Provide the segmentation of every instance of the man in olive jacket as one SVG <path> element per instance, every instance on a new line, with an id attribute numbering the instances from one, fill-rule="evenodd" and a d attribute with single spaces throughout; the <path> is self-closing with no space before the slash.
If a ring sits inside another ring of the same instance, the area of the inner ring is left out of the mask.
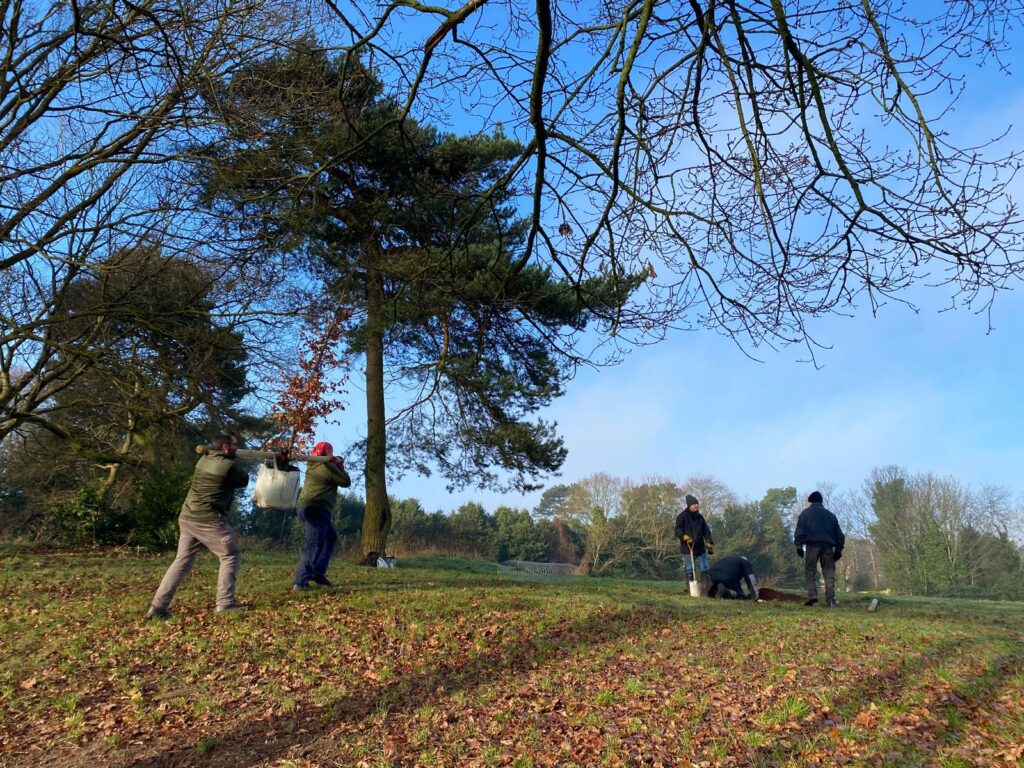
<path id="1" fill-rule="evenodd" d="M 337 499 L 337 488 L 351 486 L 351 480 L 344 468 L 343 460 L 333 455 L 333 446 L 327 442 L 318 442 L 313 449 L 311 455 L 329 457 L 327 462 L 311 463 L 307 469 L 303 486 L 297 502 L 299 518 L 303 521 L 305 532 L 304 545 L 293 583 L 293 591 L 310 590 L 310 583 L 329 587 L 334 585 L 325 575 L 338 538 L 332 519 L 332 515 Z"/>
<path id="2" fill-rule="evenodd" d="M 797 556 L 805 558 L 805 574 L 807 593 L 805 605 L 811 606 L 818 602 L 817 566 L 820 562 L 826 592 L 826 605 L 833 606 L 838 604 L 835 597 L 835 562 L 841 558 L 845 542 L 845 536 L 835 515 L 823 506 L 823 498 L 821 492 L 815 491 L 808 496 L 809 506 L 800 513 L 794 536 Z"/>
<path id="3" fill-rule="evenodd" d="M 238 437 L 231 432 L 220 432 L 212 441 L 213 451 L 199 458 L 178 521 L 180 532 L 176 558 L 166 572 L 154 596 L 146 617 L 150 619 L 170 618 L 169 607 L 177 589 L 189 573 L 200 550 L 204 547 L 217 556 L 220 562 L 217 585 L 216 612 L 236 611 L 238 607 L 235 598 L 236 578 L 240 563 L 239 535 L 225 522 L 236 490 L 247 486 L 249 475 L 236 464 L 236 454 L 239 444 Z"/>

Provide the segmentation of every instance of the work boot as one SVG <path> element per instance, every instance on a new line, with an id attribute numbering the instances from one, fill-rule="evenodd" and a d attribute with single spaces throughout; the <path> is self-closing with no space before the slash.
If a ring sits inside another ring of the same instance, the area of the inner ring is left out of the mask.
<path id="1" fill-rule="evenodd" d="M 166 620 L 172 617 L 168 609 L 151 606 L 144 617 L 148 620 Z"/>
<path id="2" fill-rule="evenodd" d="M 817 604 L 818 600 L 815 596 L 814 598 L 808 598 L 804 603 L 805 606 L 813 606 Z"/>
<path id="3" fill-rule="evenodd" d="M 312 585 L 306 584 L 293 584 L 292 591 L 295 592 L 309 591 L 313 589 Z"/>
<path id="4" fill-rule="evenodd" d="M 325 587 L 330 588 L 335 586 L 331 580 L 325 576 L 313 576 L 310 580 L 317 585 Z"/>
<path id="5" fill-rule="evenodd" d="M 247 610 L 248 606 L 243 605 L 236 603 L 230 605 L 221 607 L 216 607 L 214 612 L 222 614 L 228 613 L 235 614 L 240 613 Z"/>

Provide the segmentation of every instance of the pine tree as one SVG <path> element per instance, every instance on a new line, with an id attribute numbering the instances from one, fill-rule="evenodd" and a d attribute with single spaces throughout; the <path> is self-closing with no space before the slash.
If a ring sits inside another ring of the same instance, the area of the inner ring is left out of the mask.
<path id="1" fill-rule="evenodd" d="M 350 353 L 365 359 L 366 423 L 366 506 L 361 547 L 369 562 L 385 550 L 390 524 L 386 471 L 439 471 L 451 486 L 478 485 L 529 490 L 534 477 L 557 470 L 566 454 L 553 425 L 528 417 L 559 394 L 578 360 L 563 352 L 594 315 L 613 314 L 642 279 L 609 272 L 569 285 L 522 258 L 526 223 L 517 217 L 509 191 L 498 183 L 522 148 L 499 132 L 489 136 L 456 137 L 403 117 L 399 104 L 383 95 L 383 84 L 354 55 L 332 60 L 311 44 L 243 72 L 210 94 L 211 104 L 225 117 L 225 138 L 209 148 L 206 188 L 209 201 L 241 210 L 250 234 L 268 250 L 283 255 L 323 280 L 334 299 L 352 310 L 347 341 Z M 384 405 L 386 383 L 399 383 L 405 403 L 389 416 Z"/>

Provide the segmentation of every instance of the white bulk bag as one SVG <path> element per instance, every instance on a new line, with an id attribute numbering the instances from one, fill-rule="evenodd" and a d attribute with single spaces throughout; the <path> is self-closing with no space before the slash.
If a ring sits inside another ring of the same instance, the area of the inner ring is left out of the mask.
<path id="1" fill-rule="evenodd" d="M 284 471 L 262 463 L 258 469 L 253 496 L 255 503 L 260 507 L 276 509 L 294 509 L 300 490 L 300 473 L 296 471 Z"/>

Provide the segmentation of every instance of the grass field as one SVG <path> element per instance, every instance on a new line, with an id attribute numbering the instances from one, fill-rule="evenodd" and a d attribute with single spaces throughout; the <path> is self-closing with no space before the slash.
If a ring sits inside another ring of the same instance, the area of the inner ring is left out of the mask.
<path id="1" fill-rule="evenodd" d="M 331 575 L 342 586 L 332 591 L 294 594 L 288 590 L 295 557 L 247 553 L 239 584 L 239 598 L 253 607 L 244 614 L 221 616 L 212 612 L 217 561 L 206 555 L 177 596 L 170 622 L 145 622 L 142 615 L 171 556 L 6 552 L 0 566 L 0 765 L 9 766 L 485 766 L 1018 766 L 1024 762 L 1024 604 L 883 598 L 878 613 L 867 613 L 868 596 L 847 598 L 835 609 L 692 599 L 681 584 L 574 578 L 510 580 L 491 565 L 447 560 L 405 560 L 398 569 L 376 570 L 336 562 Z"/>

